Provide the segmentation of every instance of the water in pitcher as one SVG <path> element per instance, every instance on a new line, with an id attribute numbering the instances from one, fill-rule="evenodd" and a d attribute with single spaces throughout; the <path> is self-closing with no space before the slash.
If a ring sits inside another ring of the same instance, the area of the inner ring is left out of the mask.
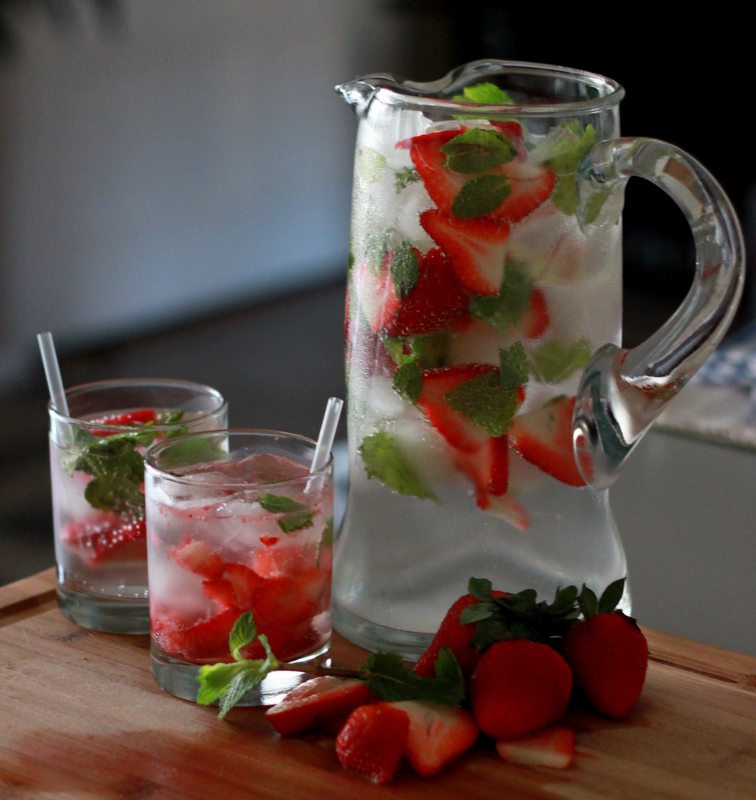
<path id="1" fill-rule="evenodd" d="M 334 594 L 336 627 L 350 638 L 371 648 L 390 647 L 411 658 L 423 651 L 449 605 L 466 591 L 467 577 L 487 577 L 496 588 L 514 591 L 532 587 L 549 600 L 558 586 L 587 583 L 598 591 L 626 572 L 625 559 L 610 512 L 607 492 L 587 488 L 572 454 L 572 414 L 581 373 L 591 354 L 607 341 L 619 344 L 621 335 L 621 192 L 596 197 L 587 225 L 578 223 L 575 173 L 579 160 L 598 138 L 595 126 L 583 119 L 563 119 L 530 127 L 519 121 L 476 119 L 474 114 L 435 122 L 417 110 L 379 125 L 369 117 L 361 121 L 356 152 L 346 326 L 350 479 L 349 501 L 335 553 Z M 465 99 L 476 103 L 476 92 L 502 91 L 488 83 L 465 90 Z"/>

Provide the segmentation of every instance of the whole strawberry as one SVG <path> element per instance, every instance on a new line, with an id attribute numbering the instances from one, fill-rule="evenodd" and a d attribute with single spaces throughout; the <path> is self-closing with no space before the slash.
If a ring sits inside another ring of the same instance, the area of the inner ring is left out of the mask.
<path id="1" fill-rule="evenodd" d="M 336 740 L 336 752 L 342 767 L 360 774 L 377 784 L 384 784 L 390 782 L 405 750 L 410 723 L 409 717 L 406 712 L 385 703 L 362 706 L 353 711 L 342 728 Z"/>
<path id="2" fill-rule="evenodd" d="M 473 716 L 483 732 L 497 739 L 508 739 L 538 730 L 556 722 L 567 708 L 573 684 L 572 674 L 565 660 L 548 645 L 523 638 L 518 638 L 498 642 L 489 647 L 480 659 L 472 675 L 470 685 L 470 698 Z"/>
<path id="3" fill-rule="evenodd" d="M 609 585 L 598 601 L 593 592 L 584 585 L 577 601 L 585 619 L 570 628 L 563 639 L 563 653 L 572 670 L 576 685 L 580 687 L 595 710 L 611 718 L 620 719 L 629 715 L 641 694 L 648 663 L 648 646 L 645 638 L 634 620 L 615 608 L 623 593 L 624 578 Z"/>

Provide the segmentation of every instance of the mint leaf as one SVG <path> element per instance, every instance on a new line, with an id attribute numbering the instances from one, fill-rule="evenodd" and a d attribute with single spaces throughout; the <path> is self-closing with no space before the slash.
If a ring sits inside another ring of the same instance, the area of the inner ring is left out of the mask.
<path id="1" fill-rule="evenodd" d="M 464 415 L 474 423 L 486 429 L 491 436 L 500 437 L 506 432 L 517 408 L 517 389 L 501 389 L 498 372 L 490 372 L 473 378 L 461 384 L 445 395 L 444 400 L 454 410 Z"/>
<path id="2" fill-rule="evenodd" d="M 267 493 L 258 500 L 263 509 L 271 513 L 284 515 L 276 521 L 283 533 L 289 533 L 306 528 L 311 527 L 313 514 L 309 507 L 286 496 Z"/>
<path id="3" fill-rule="evenodd" d="M 625 578 L 621 578 L 609 584 L 600 597 L 598 604 L 598 613 L 610 613 L 615 610 L 623 595 L 625 583 Z"/>
<path id="4" fill-rule="evenodd" d="M 492 105 L 513 104 L 513 101 L 507 93 L 494 84 L 489 82 L 484 82 L 464 88 L 462 95 L 454 95 L 453 100 L 463 102 L 471 102 L 486 105 Z"/>
<path id="5" fill-rule="evenodd" d="M 327 520 L 318 547 L 316 562 L 316 568 L 320 569 L 320 563 L 322 551 L 333 546 L 334 521 L 333 516 Z"/>
<path id="6" fill-rule="evenodd" d="M 578 202 L 576 180 L 575 174 L 557 176 L 551 198 L 554 206 L 567 215 L 572 215 L 576 213 Z"/>
<path id="7" fill-rule="evenodd" d="M 566 347 L 557 339 L 553 339 L 537 348 L 531 357 L 531 364 L 534 377 L 540 382 L 557 383 L 565 379 L 577 370 L 584 368 L 591 356 L 591 347 L 587 339 L 581 339 Z"/>
<path id="8" fill-rule="evenodd" d="M 557 178 L 551 198 L 554 205 L 567 215 L 573 215 L 577 208 L 576 172 L 580 161 L 583 156 L 598 139 L 594 127 L 590 124 L 584 128 L 578 120 L 571 120 L 559 124 L 564 131 L 552 148 L 546 163 L 556 174 Z"/>
<path id="9" fill-rule="evenodd" d="M 415 251 L 409 241 L 405 240 L 396 247 L 392 255 L 390 270 L 397 298 L 401 300 L 407 296 L 419 278 L 419 262 Z"/>
<path id="10" fill-rule="evenodd" d="M 507 262 L 499 294 L 492 296 L 473 296 L 468 304 L 471 315 L 486 322 L 504 335 L 508 334 L 516 325 L 523 316 L 530 306 L 533 283 L 515 262 Z"/>
<path id="11" fill-rule="evenodd" d="M 86 500 L 92 507 L 121 515 L 140 518 L 144 516 L 144 496 L 142 487 L 144 479 L 144 464 L 142 455 L 136 450 L 137 446 L 147 447 L 153 440 L 155 434 L 150 425 L 145 425 L 145 431 L 121 433 L 98 439 L 79 452 L 72 469 L 94 477 L 87 485 L 84 494 Z"/>
<path id="12" fill-rule="evenodd" d="M 419 398 L 422 391 L 423 379 L 423 375 L 422 370 L 416 361 L 411 361 L 399 367 L 394 376 L 393 381 L 393 387 L 398 394 L 410 403 L 415 404 Z"/>
<path id="13" fill-rule="evenodd" d="M 393 653 L 374 653 L 367 660 L 361 670 L 361 676 L 372 695 L 386 702 L 393 702 L 407 700 L 429 700 L 448 705 L 459 705 L 465 700 L 465 683 L 460 669 L 450 648 L 442 648 L 443 655 L 440 654 L 435 666 L 436 677 L 432 678 L 421 677 L 404 665 L 400 656 Z"/>
<path id="14" fill-rule="evenodd" d="M 501 348 L 499 352 L 500 360 L 499 383 L 502 389 L 516 389 L 517 387 L 526 383 L 529 376 L 528 360 L 524 347 L 520 341 L 517 341 L 508 348 Z"/>
<path id="15" fill-rule="evenodd" d="M 365 438 L 358 449 L 363 461 L 364 468 L 369 478 L 375 478 L 400 493 L 433 500 L 439 502 L 435 494 L 427 488 L 408 462 L 395 438 L 386 432 L 380 431 Z"/>
<path id="16" fill-rule="evenodd" d="M 166 426 L 171 425 L 175 425 L 183 419 L 185 414 L 185 409 L 179 409 L 177 410 L 163 413 L 158 415 L 158 419 L 157 424 Z M 173 438 L 189 432 L 188 426 L 182 425 L 165 433 L 165 438 Z"/>
<path id="17" fill-rule="evenodd" d="M 171 447 L 161 451 L 157 459 L 157 466 L 162 470 L 167 471 L 191 465 L 223 461 L 228 458 L 227 445 L 227 439 L 223 436 L 209 436 L 205 437 L 191 438 L 173 443 Z"/>
<path id="18" fill-rule="evenodd" d="M 453 337 L 449 331 L 439 331 L 428 334 L 412 336 L 410 348 L 412 357 L 422 369 L 428 369 L 444 366 L 447 362 L 449 347 Z"/>
<path id="19" fill-rule="evenodd" d="M 209 665 L 205 665 L 200 669 L 201 684 L 197 699 L 198 704 L 208 705 L 216 701 L 227 689 L 229 685 L 235 677 L 246 669 L 246 664 L 237 662 L 232 664 L 220 663 Z"/>
<path id="20" fill-rule="evenodd" d="M 505 135 L 497 131 L 485 130 L 478 128 L 470 128 L 452 139 L 442 146 L 441 151 L 446 155 L 445 166 L 451 171 L 462 174 L 470 174 L 483 172 L 502 164 L 510 162 L 516 154 L 516 147 Z"/>
<path id="21" fill-rule="evenodd" d="M 373 232 L 366 237 L 365 246 L 365 263 L 369 271 L 374 275 L 379 275 L 388 251 L 388 241 L 393 232 L 391 228 L 380 232 Z"/>
<path id="22" fill-rule="evenodd" d="M 502 175 L 485 175 L 467 182 L 454 199 L 451 210 L 452 214 L 458 218 L 469 219 L 476 218 L 490 213 L 498 208 L 511 192 L 511 184 L 508 178 Z"/>
<path id="23" fill-rule="evenodd" d="M 420 180 L 420 176 L 414 168 L 410 167 L 405 167 L 395 171 L 395 181 L 396 193 L 398 194 L 411 183 L 416 182 Z"/>
<path id="24" fill-rule="evenodd" d="M 357 153 L 357 170 L 361 179 L 367 183 L 373 183 L 380 180 L 382 172 L 386 164 L 386 157 L 374 149 L 369 147 L 364 147 Z"/>
<path id="25" fill-rule="evenodd" d="M 246 612 L 239 617 L 234 625 L 229 637 L 229 648 L 233 657 L 237 661 L 244 660 L 240 653 L 241 649 L 252 643 L 257 636 L 257 631 L 252 612 Z"/>

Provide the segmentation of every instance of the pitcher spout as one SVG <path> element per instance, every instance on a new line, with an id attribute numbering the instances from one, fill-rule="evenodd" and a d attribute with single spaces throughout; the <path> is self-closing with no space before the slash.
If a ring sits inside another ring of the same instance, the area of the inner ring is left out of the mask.
<path id="1" fill-rule="evenodd" d="M 388 87 L 394 88 L 400 84 L 392 76 L 385 74 L 376 74 L 363 77 L 335 86 L 335 91 L 339 93 L 353 110 L 358 117 L 362 117 L 365 113 L 378 89 Z"/>

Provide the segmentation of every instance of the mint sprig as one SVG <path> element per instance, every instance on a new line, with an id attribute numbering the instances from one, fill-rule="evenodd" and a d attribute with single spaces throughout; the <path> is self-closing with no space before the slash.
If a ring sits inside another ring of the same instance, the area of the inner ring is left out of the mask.
<path id="1" fill-rule="evenodd" d="M 258 501 L 263 509 L 271 513 L 282 515 L 277 520 L 278 527 L 285 533 L 291 533 L 303 529 L 311 527 L 313 523 L 313 512 L 309 507 L 294 500 L 287 496 L 265 493 Z"/>
<path id="2" fill-rule="evenodd" d="M 229 636 L 229 648 L 235 663 L 221 663 L 202 666 L 196 679 L 201 684 L 197 699 L 198 704 L 209 705 L 219 700 L 219 719 L 223 719 L 230 709 L 234 707 L 246 693 L 261 683 L 268 674 L 279 667 L 280 663 L 271 650 L 265 634 L 258 634 L 255 626 L 252 611 L 243 614 L 238 618 Z M 267 657 L 263 659 L 247 660 L 241 654 L 241 650 L 255 641 L 256 638 L 263 647 Z"/>

